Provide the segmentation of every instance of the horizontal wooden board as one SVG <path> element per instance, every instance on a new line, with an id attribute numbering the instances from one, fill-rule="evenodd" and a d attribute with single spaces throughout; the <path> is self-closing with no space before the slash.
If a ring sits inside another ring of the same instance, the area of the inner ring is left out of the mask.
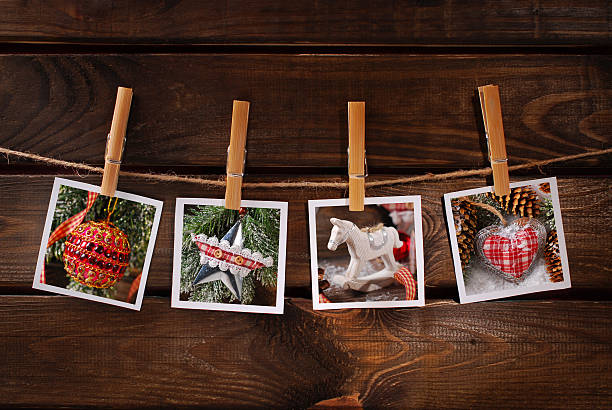
<path id="1" fill-rule="evenodd" d="M 612 287 L 611 249 L 610 210 L 612 199 L 609 178 L 561 178 L 559 182 L 560 200 L 569 258 L 573 290 L 609 291 Z M 52 176 L 5 176 L 0 176 L 0 261 L 0 288 L 29 287 L 32 280 L 53 180 Z M 459 179 L 433 183 L 415 183 L 405 186 L 387 187 L 367 190 L 367 196 L 422 195 L 424 240 L 425 244 L 425 275 L 428 288 L 455 288 L 455 279 L 442 205 L 443 193 L 486 185 L 485 179 Z M 120 177 L 118 189 L 164 201 L 164 208 L 147 287 L 148 291 L 156 292 L 169 289 L 172 265 L 175 197 L 208 197 L 223 198 L 223 189 L 210 189 L 188 184 L 165 184 Z M 280 190 L 244 189 L 243 199 L 289 201 L 287 274 L 287 287 L 310 287 L 310 261 L 308 241 L 307 199 L 345 198 L 346 193 L 339 189 L 284 189 Z M 92 176 L 81 178 L 74 176 L 70 178 L 98 185 L 102 177 Z M 259 180 L 278 180 L 278 178 L 262 178 Z"/>
<path id="2" fill-rule="evenodd" d="M 0 341 L 5 354 L 0 355 L 0 392 L 5 406 L 47 406 L 123 408 L 141 406 L 190 406 L 224 408 L 304 408 L 321 400 L 357 392 L 365 407 L 422 408 L 496 408 L 500 407 L 573 408 L 611 407 L 611 367 L 612 305 L 608 302 L 496 302 L 461 305 L 443 301 L 420 309 L 361 309 L 314 314 L 307 300 L 288 300 L 282 316 L 170 309 L 168 298 L 146 298 L 141 312 L 128 311 L 106 305 L 64 297 L 2 296 L 0 300 Z"/>
<path id="3" fill-rule="evenodd" d="M 530 55 L 465 55 L 443 56 L 386 55 L 154 55 L 0 56 L 0 120 L 3 126 L 0 146 L 68 160 L 101 164 L 118 85 L 133 87 L 135 92 L 127 134 L 124 164 L 130 166 L 184 166 L 225 167 L 233 99 L 251 100 L 247 148 L 247 168 L 283 167 L 295 173 L 298 167 L 333 167 L 344 170 L 347 162 L 347 101 L 366 100 L 366 144 L 368 165 L 373 169 L 397 168 L 440 169 L 471 168 L 487 165 L 482 119 L 475 93 L 477 86 L 493 83 L 500 86 L 509 164 L 556 157 L 609 147 L 612 112 L 612 56 Z M 595 173 L 611 167 L 612 155 L 569 163 L 573 167 L 584 167 Z"/>
<path id="4" fill-rule="evenodd" d="M 160 1 L 140 2 L 127 0 L 115 1 L 111 4 L 104 2 L 81 2 L 76 0 L 23 2 L 12 0 L 0 4 L 0 41 L 126 44 L 249 44 L 389 44 L 492 45 L 607 44 L 610 39 L 609 4 L 602 0 L 485 1 L 481 2 L 421 1 L 371 2 L 362 0 L 349 2 L 292 2 L 273 0 L 218 2 L 176 1 Z"/>

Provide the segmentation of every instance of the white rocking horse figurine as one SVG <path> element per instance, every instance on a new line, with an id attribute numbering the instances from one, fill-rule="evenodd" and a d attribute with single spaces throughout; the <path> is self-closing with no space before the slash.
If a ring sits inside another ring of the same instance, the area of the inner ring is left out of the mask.
<path id="1" fill-rule="evenodd" d="M 334 252 L 340 244 L 346 242 L 351 259 L 345 275 L 335 275 L 332 281 L 345 289 L 349 288 L 364 292 L 369 292 L 383 288 L 394 282 L 393 274 L 402 267 L 395 260 L 393 253 L 393 248 L 398 248 L 402 246 L 397 230 L 392 227 L 384 227 L 373 232 L 363 232 L 352 222 L 335 218 L 329 218 L 333 226 L 327 247 Z M 385 269 L 368 275 L 360 276 L 361 271 L 367 261 L 378 258 L 382 259 Z"/>

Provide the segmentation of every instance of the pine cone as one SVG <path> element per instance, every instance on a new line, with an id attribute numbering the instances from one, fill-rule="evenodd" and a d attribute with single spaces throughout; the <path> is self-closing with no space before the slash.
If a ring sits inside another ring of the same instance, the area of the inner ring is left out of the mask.
<path id="1" fill-rule="evenodd" d="M 559 252 L 559 246 L 557 234 L 557 230 L 551 230 L 547 236 L 546 245 L 544 251 L 544 256 L 546 261 L 546 265 L 547 271 L 552 282 L 559 282 L 563 281 L 563 273 L 560 255 Z"/>
<path id="2" fill-rule="evenodd" d="M 549 194 L 551 193 L 550 183 L 546 182 L 548 183 L 543 183 L 539 185 L 539 189 L 544 193 Z"/>
<path id="3" fill-rule="evenodd" d="M 462 268 L 463 270 L 467 265 L 475 249 L 475 239 L 477 222 L 475 208 L 470 202 L 459 199 L 453 199 L 452 204 L 457 240 Z"/>
<path id="4" fill-rule="evenodd" d="M 498 196 L 491 192 L 486 195 L 494 200 L 509 214 L 517 215 L 523 217 L 535 217 L 539 215 L 540 209 L 540 202 L 537 194 L 531 187 L 520 187 L 511 189 L 510 195 Z"/>

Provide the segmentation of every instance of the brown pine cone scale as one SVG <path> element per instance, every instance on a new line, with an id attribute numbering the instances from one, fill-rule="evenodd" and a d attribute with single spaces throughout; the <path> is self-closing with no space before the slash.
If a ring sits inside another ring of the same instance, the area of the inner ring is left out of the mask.
<path id="1" fill-rule="evenodd" d="M 475 210 L 474 206 L 468 201 L 457 199 L 451 200 L 457 239 L 462 268 L 466 267 L 474 251 L 475 245 L 476 226 L 477 222 Z"/>
<path id="2" fill-rule="evenodd" d="M 559 246 L 557 232 L 556 230 L 552 230 L 547 236 L 546 244 L 544 250 L 544 255 L 546 262 L 546 266 L 551 282 L 559 282 L 563 281 L 563 272 L 561 260 L 559 250 Z"/>
<path id="3" fill-rule="evenodd" d="M 498 203 L 506 213 L 524 217 L 535 217 L 539 215 L 540 211 L 540 202 L 537 194 L 531 187 L 519 187 L 511 189 L 511 190 L 509 195 L 498 196 L 491 192 L 487 193 L 487 195 Z"/>

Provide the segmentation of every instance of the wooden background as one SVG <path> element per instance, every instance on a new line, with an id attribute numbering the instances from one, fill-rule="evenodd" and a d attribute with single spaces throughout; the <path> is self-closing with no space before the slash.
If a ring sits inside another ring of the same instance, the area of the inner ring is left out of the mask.
<path id="1" fill-rule="evenodd" d="M 233 98 L 251 100 L 248 140 L 247 181 L 346 178 L 347 100 L 366 100 L 366 146 L 371 178 L 484 167 L 487 163 L 475 87 L 491 83 L 500 85 L 508 152 L 512 164 L 610 147 L 612 120 L 611 8 L 609 1 L 587 0 L 333 2 L 249 1 L 30 1 L 0 0 L 0 146 L 68 160 L 101 165 L 118 84 L 135 88 L 124 161 L 125 169 L 219 176 L 224 172 Z M 243 198 L 289 201 L 287 296 L 283 316 L 181 310 L 169 308 L 174 202 L 176 196 L 222 197 L 223 190 L 120 178 L 118 189 L 164 200 L 164 212 L 141 313 L 32 290 L 31 285 L 53 178 L 57 174 L 99 185 L 101 178 L 12 158 L 0 160 L 0 391 L 3 407 L 124 407 L 306 408 L 322 400 L 358 392 L 364 407 L 556 407 L 587 408 L 612 406 L 612 304 L 610 155 L 511 174 L 512 181 L 558 175 L 573 289 L 459 306 L 441 200 L 442 193 L 487 184 L 485 177 L 370 189 L 366 195 L 423 194 L 427 306 L 421 309 L 357 310 L 318 313 L 311 310 L 306 200 L 347 196 L 345 190 L 244 190 Z"/>

